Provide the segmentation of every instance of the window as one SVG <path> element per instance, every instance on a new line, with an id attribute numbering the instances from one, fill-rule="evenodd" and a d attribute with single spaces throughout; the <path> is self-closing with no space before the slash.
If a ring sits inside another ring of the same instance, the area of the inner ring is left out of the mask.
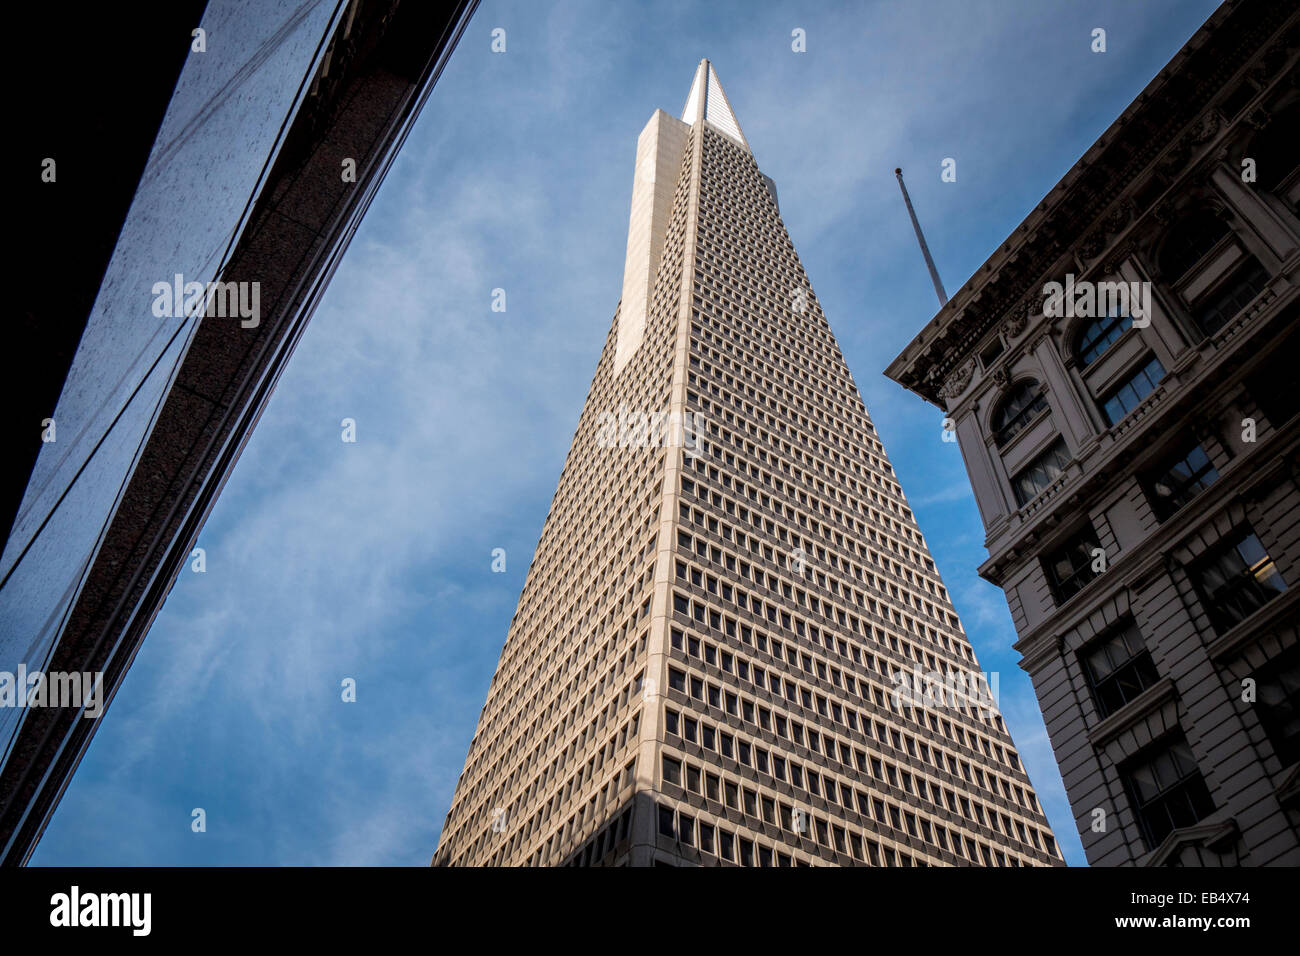
<path id="1" fill-rule="evenodd" d="M 996 337 L 979 352 L 981 364 L 987 370 L 1005 350 L 1005 346 L 1000 337 Z"/>
<path id="2" fill-rule="evenodd" d="M 719 849 L 718 854 L 721 858 L 729 861 L 733 859 L 734 855 L 734 837 L 732 833 L 721 829 L 718 831 L 719 845 Z"/>
<path id="3" fill-rule="evenodd" d="M 713 774 L 707 772 L 706 777 L 706 786 L 705 795 L 707 799 L 714 801 L 720 801 L 720 778 Z"/>
<path id="4" fill-rule="evenodd" d="M 1257 704 L 1261 724 L 1273 745 L 1276 753 L 1283 766 L 1288 766 L 1300 759 L 1300 645 L 1292 645 L 1263 667 L 1257 675 Z"/>
<path id="5" fill-rule="evenodd" d="M 1015 435 L 1019 433 L 1044 410 L 1048 407 L 1044 393 L 1037 381 L 1030 379 L 1017 384 L 1002 401 L 992 419 L 995 442 L 1000 447 L 1005 446 Z"/>
<path id="6" fill-rule="evenodd" d="M 1231 230 L 1227 222 L 1211 211 L 1205 210 L 1184 218 L 1173 226 L 1162 245 L 1158 258 L 1158 269 L 1169 282 L 1177 282 L 1209 253 Z"/>
<path id="7" fill-rule="evenodd" d="M 1124 315 L 1110 315 L 1094 319 L 1085 325 L 1076 340 L 1075 355 L 1080 367 L 1085 368 L 1106 352 L 1109 347 L 1131 326 L 1131 317 Z"/>
<path id="8" fill-rule="evenodd" d="M 1270 275 L 1254 256 L 1246 256 L 1245 260 L 1237 265 L 1229 276 L 1218 285 L 1216 289 L 1203 300 L 1194 304 L 1191 311 L 1193 319 L 1202 332 L 1209 337 L 1224 326 L 1256 298 L 1268 283 Z"/>
<path id="9" fill-rule="evenodd" d="M 680 785 L 681 781 L 681 762 L 666 755 L 663 756 L 663 779 L 668 783 Z"/>
<path id="10" fill-rule="evenodd" d="M 1134 622 L 1129 621 L 1117 631 L 1086 646 L 1079 655 L 1100 713 L 1104 718 L 1134 699 L 1159 679 L 1150 655 Z"/>
<path id="11" fill-rule="evenodd" d="M 1116 388 L 1112 390 L 1107 398 L 1102 401 L 1102 411 L 1109 425 L 1113 425 L 1122 419 L 1155 389 L 1158 382 L 1163 378 L 1165 371 L 1158 359 L 1152 356 L 1126 380 Z"/>
<path id="12" fill-rule="evenodd" d="M 713 827 L 702 822 L 699 831 L 699 845 L 702 852 L 713 854 L 714 850 L 714 831 Z"/>
<path id="13" fill-rule="evenodd" d="M 1286 586 L 1270 557 L 1249 526 L 1244 526 L 1228 536 L 1227 540 L 1191 567 L 1189 573 L 1199 592 L 1204 606 L 1216 630 L 1221 633 L 1244 620 L 1269 601 L 1285 590 Z"/>
<path id="14" fill-rule="evenodd" d="M 1163 521 L 1193 499 L 1203 490 L 1218 480 L 1219 476 L 1202 447 L 1198 443 L 1188 451 L 1179 453 L 1175 461 L 1161 465 L 1148 476 L 1145 482 L 1153 509 L 1158 519 Z"/>
<path id="15" fill-rule="evenodd" d="M 673 809 L 659 805 L 658 810 L 658 827 L 660 834 L 670 837 L 675 837 L 675 815 Z"/>
<path id="16" fill-rule="evenodd" d="M 741 866 L 754 866 L 753 853 L 754 846 L 753 842 L 741 836 L 738 841 L 739 847 L 739 861 Z"/>
<path id="17" fill-rule="evenodd" d="M 1141 826 L 1147 849 L 1154 850 L 1174 829 L 1193 825 L 1215 810 L 1207 788 L 1186 742 L 1180 737 L 1161 746 L 1153 752 L 1143 755 L 1122 774 Z"/>
<path id="18" fill-rule="evenodd" d="M 1099 571 L 1093 569 L 1100 547 L 1096 533 L 1089 523 L 1077 532 L 1059 548 L 1043 556 L 1042 562 L 1055 600 L 1058 605 L 1065 603 L 1098 575 Z"/>
<path id="19" fill-rule="evenodd" d="M 1063 438 L 1058 437 L 1055 442 L 1012 478 L 1013 491 L 1019 505 L 1023 506 L 1043 491 L 1061 474 L 1069 459 Z"/>

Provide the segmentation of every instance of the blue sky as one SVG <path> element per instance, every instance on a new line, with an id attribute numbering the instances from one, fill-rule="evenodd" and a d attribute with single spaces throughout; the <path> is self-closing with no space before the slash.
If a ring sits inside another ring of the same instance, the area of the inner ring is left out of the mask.
<path id="1" fill-rule="evenodd" d="M 432 853 L 620 292 L 636 137 L 655 108 L 680 113 L 698 59 L 712 59 L 762 170 L 777 181 L 783 217 L 985 670 L 1000 672 L 1003 713 L 1070 863 L 1085 862 L 1031 687 L 1011 648 L 1015 635 L 1002 593 L 976 576 L 984 536 L 956 445 L 941 442 L 941 414 L 880 374 L 937 308 L 892 172 L 901 165 L 948 291 L 965 281 L 1214 10 L 1210 0 L 928 0 L 834 3 L 484 2 L 389 174 L 201 536 L 207 572 L 183 571 L 33 857 L 36 865 L 423 865 Z M 1089 51 L 1092 28 L 1107 29 L 1107 52 Z M 506 548 L 507 572 L 491 573 L 491 551 Z M 940 182 L 940 162 L 957 160 L 957 182 Z M 506 53 L 489 51 L 494 27 L 506 29 Z M 356 419 L 357 442 L 341 441 L 341 419 Z M 807 53 L 791 52 L 793 29 L 806 30 Z M 343 703 L 340 682 L 356 679 L 357 702 Z M 491 312 L 492 289 L 506 289 L 506 312 Z M 205 809 L 207 832 L 191 832 L 192 809 Z"/>

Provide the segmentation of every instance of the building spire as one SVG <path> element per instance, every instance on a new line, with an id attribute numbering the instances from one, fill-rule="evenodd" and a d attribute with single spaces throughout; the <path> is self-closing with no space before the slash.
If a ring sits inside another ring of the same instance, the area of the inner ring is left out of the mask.
<path id="1" fill-rule="evenodd" d="M 692 126 L 702 118 L 718 130 L 748 150 L 749 147 L 711 62 L 707 59 L 702 59 L 697 68 L 681 119 Z"/>
<path id="2" fill-rule="evenodd" d="M 906 206 L 932 280 L 941 308 L 945 305 L 948 300 L 932 257 L 920 226 L 904 182 L 901 168 L 896 168 L 895 171 Z"/>

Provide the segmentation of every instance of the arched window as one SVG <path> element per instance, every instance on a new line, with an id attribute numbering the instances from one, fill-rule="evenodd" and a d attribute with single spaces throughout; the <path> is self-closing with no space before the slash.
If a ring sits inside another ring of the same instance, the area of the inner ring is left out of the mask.
<path id="1" fill-rule="evenodd" d="M 1001 402 L 993 415 L 992 424 L 996 444 L 1000 447 L 1006 444 L 1021 431 L 1044 410 L 1048 407 L 1044 392 L 1036 380 L 1026 379 L 1016 384 Z"/>
<path id="2" fill-rule="evenodd" d="M 1127 315 L 1108 315 L 1093 319 L 1086 323 L 1080 331 L 1075 341 L 1075 356 L 1081 369 L 1085 368 L 1102 355 L 1131 325 L 1131 317 Z"/>
<path id="3" fill-rule="evenodd" d="M 1228 224 L 1211 210 L 1202 210 L 1183 218 L 1171 226 L 1169 234 L 1161 246 L 1158 258 L 1158 267 L 1165 278 L 1170 282 L 1177 282 L 1231 231 Z"/>

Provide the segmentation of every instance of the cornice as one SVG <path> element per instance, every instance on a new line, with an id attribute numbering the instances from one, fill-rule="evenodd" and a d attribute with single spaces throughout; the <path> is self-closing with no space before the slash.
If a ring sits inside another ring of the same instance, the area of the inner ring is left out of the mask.
<path id="1" fill-rule="evenodd" d="M 1115 236 L 1155 205 L 1186 169 L 1190 157 L 1222 131 L 1222 118 L 1213 106 L 1229 80 L 1256 58 L 1255 70 L 1268 78 L 1270 66 L 1278 71 L 1289 57 L 1288 44 L 1295 43 L 1300 14 L 1288 5 L 1261 0 L 1227 0 L 977 271 L 887 368 L 886 375 L 938 406 L 951 394 L 945 387 L 958 366 L 1000 320 L 1016 321 L 1020 303 L 1035 294 L 1042 278 L 1070 253 L 1094 258 L 1106 252 L 1108 236 Z M 1141 208 L 1129 189 L 1137 181 L 1158 180 L 1165 188 L 1144 191 L 1151 200 Z M 1269 46 L 1270 39 L 1289 26 L 1291 35 Z"/>

